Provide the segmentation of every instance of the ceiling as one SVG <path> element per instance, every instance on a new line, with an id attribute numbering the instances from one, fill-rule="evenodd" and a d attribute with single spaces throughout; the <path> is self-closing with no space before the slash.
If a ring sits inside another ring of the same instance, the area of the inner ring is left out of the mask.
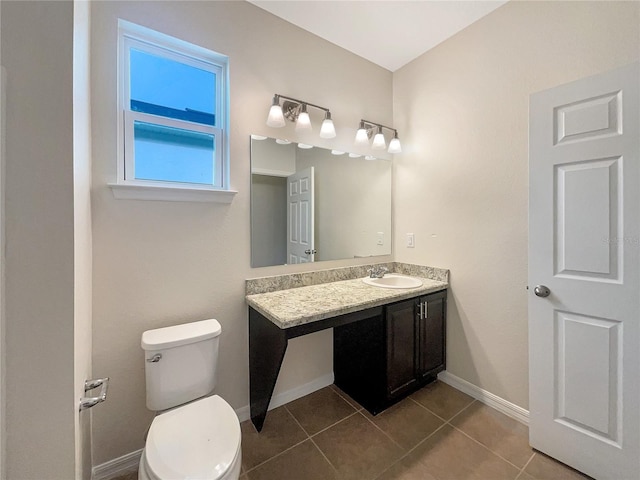
<path id="1" fill-rule="evenodd" d="M 502 5 L 507 0 L 470 0 L 466 1 L 452 0 L 439 1 L 425 0 L 332 0 L 248 0 L 253 4 L 281 18 L 393 72 Z"/>

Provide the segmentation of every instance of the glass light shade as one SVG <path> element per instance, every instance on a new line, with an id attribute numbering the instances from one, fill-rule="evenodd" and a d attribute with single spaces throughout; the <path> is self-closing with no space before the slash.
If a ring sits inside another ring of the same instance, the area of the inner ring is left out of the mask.
<path id="1" fill-rule="evenodd" d="M 402 152 L 400 140 L 396 137 L 394 137 L 390 142 L 389 144 L 388 153 L 394 154 Z"/>
<path id="2" fill-rule="evenodd" d="M 256 140 L 260 141 L 268 139 L 266 138 L 268 137 L 259 135 L 255 134 L 252 134 L 251 137 L 252 140 Z"/>
<path id="3" fill-rule="evenodd" d="M 267 122 L 266 122 L 268 126 L 276 128 L 285 127 L 285 121 L 282 109 L 280 105 L 272 105 L 269 112 Z"/>
<path id="4" fill-rule="evenodd" d="M 386 148 L 386 144 L 384 136 L 381 132 L 378 132 L 374 137 L 372 145 L 372 149 L 379 150 L 385 149 Z"/>
<path id="5" fill-rule="evenodd" d="M 376 157 L 371 155 L 367 155 L 366 157 L 365 155 L 365 160 L 366 160 L 370 161 L 378 159 Z"/>
<path id="6" fill-rule="evenodd" d="M 365 146 L 363 145 L 368 145 L 369 141 L 369 138 L 367 134 L 367 130 L 363 128 L 361 128 L 357 130 L 357 131 L 355 139 L 355 144 Z"/>
<path id="7" fill-rule="evenodd" d="M 291 141 L 284 139 L 276 139 L 276 143 L 279 144 L 283 145 L 287 145 L 291 144 Z"/>
<path id="8" fill-rule="evenodd" d="M 349 157 L 352 158 L 360 158 L 362 155 L 354 153 L 349 153 Z"/>
<path id="9" fill-rule="evenodd" d="M 298 131 L 311 130 L 311 123 L 309 115 L 306 111 L 301 111 L 297 119 L 295 130 Z"/>
<path id="10" fill-rule="evenodd" d="M 302 143 L 298 143 L 298 147 L 302 149 L 312 149 L 313 147 L 313 145 L 306 144 Z"/>
<path id="11" fill-rule="evenodd" d="M 336 150 L 335 149 L 331 151 L 331 154 L 336 155 L 343 155 L 345 152 L 344 151 Z"/>
<path id="12" fill-rule="evenodd" d="M 320 132 L 320 137 L 323 138 L 332 138 L 336 137 L 336 133 L 334 125 L 331 119 L 325 119 L 322 124 Z"/>

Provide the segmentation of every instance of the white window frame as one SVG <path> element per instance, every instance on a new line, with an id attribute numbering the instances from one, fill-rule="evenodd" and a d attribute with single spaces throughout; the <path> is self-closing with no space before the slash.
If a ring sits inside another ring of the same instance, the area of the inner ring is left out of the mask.
<path id="1" fill-rule="evenodd" d="M 230 189 L 229 167 L 228 114 L 228 57 L 155 31 L 120 19 L 118 25 L 118 139 L 117 182 L 110 185 L 116 198 L 156 200 L 195 201 L 211 201 L 229 203 L 236 192 Z M 134 111 L 130 110 L 130 52 L 132 48 L 211 72 L 216 75 L 215 126 L 206 125 L 183 120 Z M 214 185 L 179 182 L 135 179 L 134 128 L 134 121 L 138 121 L 209 134 L 215 137 Z"/>

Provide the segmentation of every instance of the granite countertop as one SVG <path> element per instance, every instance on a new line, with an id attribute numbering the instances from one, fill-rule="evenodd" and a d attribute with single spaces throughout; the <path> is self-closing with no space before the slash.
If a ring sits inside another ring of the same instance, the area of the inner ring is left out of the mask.
<path id="1" fill-rule="evenodd" d="M 394 289 L 377 287 L 365 284 L 361 278 L 352 279 L 256 294 L 246 296 L 247 303 L 279 327 L 284 329 L 336 316 L 411 298 L 425 294 L 443 290 L 448 288 L 448 282 L 419 277 L 423 282 L 423 286 L 410 289 Z"/>

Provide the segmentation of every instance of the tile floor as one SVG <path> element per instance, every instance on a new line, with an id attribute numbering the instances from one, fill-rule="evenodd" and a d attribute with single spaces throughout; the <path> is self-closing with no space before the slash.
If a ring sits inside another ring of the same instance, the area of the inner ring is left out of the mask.
<path id="1" fill-rule="evenodd" d="M 529 448 L 527 427 L 445 384 L 437 382 L 425 387 L 377 416 L 371 415 L 334 386 L 327 387 L 269 412 L 262 432 L 258 435 L 250 421 L 242 422 L 242 450 L 243 460 L 241 480 L 464 480 L 568 480 L 589 478 Z M 135 480 L 135 476 L 118 479 Z"/>

